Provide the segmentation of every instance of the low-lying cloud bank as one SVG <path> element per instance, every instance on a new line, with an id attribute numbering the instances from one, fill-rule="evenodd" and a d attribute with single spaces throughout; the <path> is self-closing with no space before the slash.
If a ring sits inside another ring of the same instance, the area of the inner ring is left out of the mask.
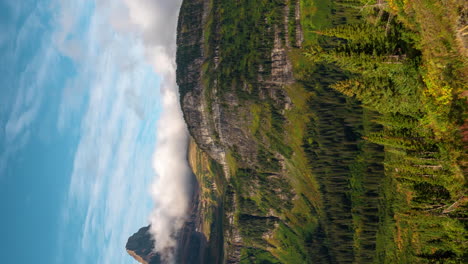
<path id="1" fill-rule="evenodd" d="M 148 60 L 153 66 L 155 71 L 162 79 L 160 91 L 162 106 L 162 113 L 158 123 L 156 148 L 153 159 L 153 165 L 156 175 L 155 180 L 151 188 L 151 193 L 155 203 L 155 207 L 150 217 L 151 231 L 156 241 L 156 246 L 155 250 L 170 260 L 176 243 L 175 236 L 183 225 L 187 213 L 190 193 L 189 182 L 190 169 L 187 163 L 186 153 L 188 141 L 188 133 L 179 102 L 179 96 L 175 75 L 176 31 L 178 14 L 182 0 L 124 0 L 125 9 L 117 10 L 113 25 L 123 31 L 136 32 L 142 38 Z M 120 21 L 131 21 L 128 24 Z M 122 17 L 124 14 L 128 20 Z"/>

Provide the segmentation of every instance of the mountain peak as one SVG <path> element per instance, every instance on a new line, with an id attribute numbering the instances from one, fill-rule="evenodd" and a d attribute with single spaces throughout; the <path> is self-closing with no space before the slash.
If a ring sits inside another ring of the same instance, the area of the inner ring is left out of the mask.
<path id="1" fill-rule="evenodd" d="M 131 255 L 134 259 L 143 264 L 157 264 L 161 263 L 161 256 L 153 251 L 155 242 L 152 237 L 149 231 L 150 226 L 146 226 L 141 228 L 129 238 L 126 245 L 126 249 L 129 255 Z"/>

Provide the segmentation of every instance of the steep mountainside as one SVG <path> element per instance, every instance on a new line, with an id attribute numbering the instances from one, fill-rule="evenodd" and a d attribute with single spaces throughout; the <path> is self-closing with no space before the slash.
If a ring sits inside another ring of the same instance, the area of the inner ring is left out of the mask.
<path id="1" fill-rule="evenodd" d="M 365 211 L 352 213 L 350 181 L 352 166 L 374 166 L 371 171 L 362 174 L 370 179 L 358 179 L 369 182 L 365 195 L 378 198 L 379 178 L 383 173 L 382 150 L 377 147 L 362 145 L 360 135 L 365 114 L 357 102 L 348 101 L 328 87 L 327 82 L 345 78 L 336 70 L 325 68 L 308 81 L 316 80 L 321 88 L 316 90 L 317 95 L 308 102 L 321 122 L 308 124 L 311 114 L 305 103 L 310 94 L 307 90 L 312 84 L 297 82 L 293 76 L 292 52 L 302 46 L 299 1 L 237 1 L 185 1 L 181 10 L 178 31 L 177 79 L 180 88 L 182 108 L 191 134 L 198 147 L 222 167 L 223 175 L 213 205 L 223 209 L 224 227 L 224 257 L 226 263 L 265 261 L 269 262 L 300 263 L 315 261 L 353 262 L 353 258 L 372 258 L 376 237 L 377 199 L 371 199 L 364 205 Z M 313 125 L 319 134 L 314 140 L 322 144 L 316 151 L 323 151 L 314 165 L 309 164 L 305 150 L 309 146 L 303 142 L 303 133 Z M 354 253 L 353 217 L 362 214 L 362 227 L 369 222 L 372 226 L 364 229 L 369 240 L 363 241 L 363 249 Z M 366 155 L 374 157 L 366 162 L 356 162 L 357 158 Z M 214 215 L 209 217 L 214 222 L 222 220 Z M 319 246 L 308 247 L 315 241 Z M 370 152 L 361 154 L 364 147 Z M 310 175 L 316 171 L 316 178 Z"/>
<path id="2" fill-rule="evenodd" d="M 180 11 L 177 36 L 177 80 L 182 108 L 191 136 L 188 158 L 197 182 L 189 221 L 179 236 L 178 263 L 462 263 L 468 257 L 466 223 L 467 215 L 466 182 L 463 174 L 466 151 L 461 140 L 459 128 L 466 112 L 466 98 L 462 97 L 463 83 L 459 78 L 463 62 L 453 62 L 449 68 L 437 68 L 430 45 L 445 45 L 449 58 L 458 52 L 455 37 L 459 35 L 442 26 L 446 18 L 437 13 L 436 0 L 422 0 L 409 7 L 408 1 L 311 0 L 184 0 Z M 127 250 L 140 261 L 161 261 L 149 251 L 148 237 L 144 228 L 129 239 Z M 467 11 L 455 0 L 443 10 L 460 10 L 451 20 L 461 21 Z M 446 34 L 442 44 L 435 39 L 426 40 L 434 28 Z M 430 97 L 439 92 L 434 85 L 451 91 L 450 101 L 446 91 L 442 100 Z M 450 81 L 437 82 L 436 74 Z M 436 22 L 424 21 L 426 15 Z"/>
<path id="3" fill-rule="evenodd" d="M 225 258 L 228 263 L 240 262 L 242 249 L 259 250 L 269 258 L 274 258 L 265 250 L 268 246 L 265 240 L 282 221 L 280 217 L 283 207 L 291 207 L 291 200 L 295 194 L 286 176 L 285 155 L 291 156 L 291 149 L 283 141 L 284 136 L 281 127 L 284 120 L 283 112 L 291 108 L 291 100 L 283 87 L 293 84 L 292 65 L 287 53 L 291 46 L 296 44 L 289 40 L 288 27 L 290 18 L 297 24 L 296 16 L 299 6 L 280 2 L 276 3 L 263 2 L 255 7 L 257 12 L 251 12 L 254 3 L 244 2 L 234 3 L 230 1 L 184 1 L 179 20 L 178 34 L 177 78 L 181 93 L 182 107 L 190 132 L 199 148 L 223 168 L 223 176 L 221 199 L 216 199 L 217 206 L 224 208 L 225 225 L 224 226 Z M 245 21 L 236 25 L 237 15 L 245 17 Z M 250 35 L 252 30 L 258 31 L 256 37 Z M 247 47 L 252 50 L 247 50 L 246 54 L 241 50 Z M 221 14 L 224 8 L 231 10 Z M 293 34 L 301 36 L 301 31 Z M 272 12 L 266 18 L 267 11 Z M 291 18 L 290 13 L 295 15 Z"/>

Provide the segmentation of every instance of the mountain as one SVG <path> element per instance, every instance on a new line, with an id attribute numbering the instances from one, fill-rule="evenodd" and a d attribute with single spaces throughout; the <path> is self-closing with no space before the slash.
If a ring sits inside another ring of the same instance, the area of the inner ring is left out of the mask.
<path id="1" fill-rule="evenodd" d="M 185 0 L 181 6 L 177 32 L 177 78 L 182 109 L 191 137 L 187 156 L 194 175 L 194 193 L 189 219 L 180 234 L 176 253 L 177 263 L 463 263 L 468 256 L 466 221 L 468 215 L 466 193 L 466 142 L 462 141 L 467 109 L 464 82 L 466 60 L 464 44 L 457 40 L 466 23 L 466 9 L 458 0 L 442 6 L 435 0 L 425 0 L 412 4 L 407 1 L 384 1 L 334 0 L 321 1 L 305 0 Z M 127 245 L 128 252 L 141 261 L 160 261 L 160 257 L 151 253 L 152 243 L 145 227 L 132 236 Z M 458 25 L 456 30 L 443 26 L 451 23 Z M 434 38 L 434 29 L 444 38 Z"/>
<path id="2" fill-rule="evenodd" d="M 161 263 L 161 259 L 159 255 L 153 252 L 154 242 L 151 235 L 149 232 L 150 225 L 146 227 L 142 227 L 138 232 L 134 234 L 129 238 L 127 242 L 126 247 L 127 252 L 139 262 L 143 264 L 157 264 Z"/>

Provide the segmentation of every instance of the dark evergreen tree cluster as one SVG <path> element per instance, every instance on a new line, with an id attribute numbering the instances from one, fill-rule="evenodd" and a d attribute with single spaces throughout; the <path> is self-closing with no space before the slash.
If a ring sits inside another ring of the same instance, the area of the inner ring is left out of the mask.
<path id="1" fill-rule="evenodd" d="M 449 209 L 464 200 L 463 191 L 466 187 L 464 179 L 457 167 L 450 163 L 447 154 L 450 148 L 462 147 L 452 145 L 435 135 L 434 130 L 423 121 L 428 113 L 423 100 L 425 86 L 421 74 L 421 53 L 412 44 L 417 36 L 387 15 L 388 21 L 373 24 L 366 22 L 336 26 L 332 28 L 316 31 L 318 35 L 330 40 L 331 46 L 318 45 L 310 47 L 305 55 L 317 65 L 333 65 L 343 71 L 347 75 L 328 86 L 349 97 L 358 99 L 364 106 L 380 114 L 374 118 L 384 129 L 362 135 L 366 140 L 385 147 L 385 172 L 414 194 L 405 209 L 405 220 L 410 225 L 414 226 L 421 245 L 417 258 L 434 263 L 459 263 L 466 255 L 462 241 L 466 241 L 466 214 L 453 213 Z M 306 147 L 312 159 L 323 159 L 325 153 L 314 153 L 311 149 L 320 149 L 320 142 L 313 142 L 314 147 Z M 454 232 L 459 232 L 461 237 L 456 240 L 453 236 Z"/>

